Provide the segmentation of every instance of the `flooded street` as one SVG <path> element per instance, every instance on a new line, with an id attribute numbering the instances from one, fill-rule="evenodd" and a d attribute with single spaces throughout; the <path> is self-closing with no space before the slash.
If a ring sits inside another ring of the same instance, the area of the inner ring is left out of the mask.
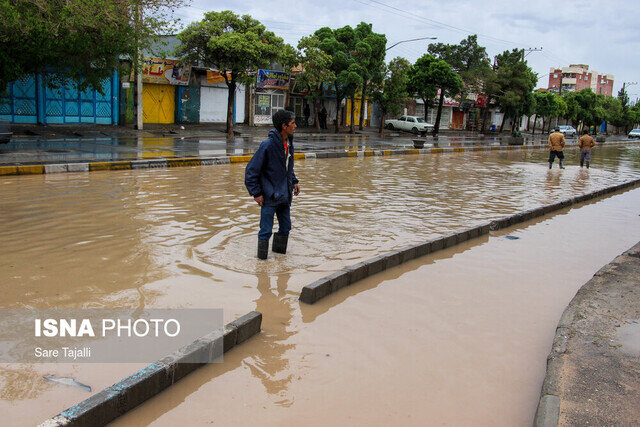
<path id="1" fill-rule="evenodd" d="M 4 308 L 34 307 L 223 308 L 226 322 L 254 309 L 264 313 L 263 333 L 225 356 L 225 364 L 205 367 L 118 421 L 123 424 L 230 423 L 282 424 L 295 417 L 311 424 L 336 422 L 416 424 L 428 421 L 449 424 L 531 424 L 544 373 L 544 364 L 560 313 L 579 287 L 612 258 L 639 240 L 640 190 L 633 190 L 508 231 L 521 239 L 510 241 L 499 235 L 481 238 L 367 279 L 312 306 L 300 306 L 296 296 L 305 285 L 340 268 L 381 253 L 530 208 L 640 177 L 640 146 L 597 147 L 590 170 L 577 168 L 577 151 L 567 153 L 566 170 L 547 169 L 547 151 L 480 152 L 433 155 L 306 160 L 295 163 L 303 191 L 292 207 L 293 227 L 287 256 L 269 254 L 267 263 L 255 259 L 259 209 L 243 187 L 244 164 L 188 168 L 3 177 L 1 181 L 0 274 Z M 71 376 L 97 391 L 135 371 L 139 365 L 70 365 L 7 365 L 2 371 L 2 408 L 12 425 L 36 423 L 91 395 L 87 392 L 43 382 L 41 375 Z"/>

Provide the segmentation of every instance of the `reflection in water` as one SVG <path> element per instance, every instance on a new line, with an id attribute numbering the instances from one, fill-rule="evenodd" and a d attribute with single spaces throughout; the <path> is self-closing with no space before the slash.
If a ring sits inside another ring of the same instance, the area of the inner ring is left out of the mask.
<path id="1" fill-rule="evenodd" d="M 285 342 L 297 332 L 291 328 L 291 320 L 293 315 L 294 307 L 298 304 L 297 299 L 287 294 L 287 285 L 290 275 L 285 273 L 277 276 L 276 289 L 271 289 L 271 278 L 266 275 L 258 276 L 258 289 L 260 296 L 256 301 L 256 310 L 262 313 L 271 313 L 263 318 L 263 339 L 265 351 L 255 355 L 250 360 L 245 362 L 250 367 L 252 374 L 260 380 L 268 393 L 280 396 L 279 405 L 288 406 L 292 404 L 286 394 L 287 386 L 291 382 L 293 375 L 289 367 L 289 362 L 284 354 L 295 346 Z"/>

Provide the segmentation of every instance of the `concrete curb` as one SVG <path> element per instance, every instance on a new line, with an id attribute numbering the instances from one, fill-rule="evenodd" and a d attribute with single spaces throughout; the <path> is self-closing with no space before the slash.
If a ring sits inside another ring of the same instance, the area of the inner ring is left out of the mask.
<path id="1" fill-rule="evenodd" d="M 580 288 L 565 309 L 558 323 L 551 350 L 547 358 L 547 368 L 534 421 L 534 427 L 554 427 L 559 424 L 560 406 L 567 384 L 562 385 L 564 362 L 564 357 L 568 354 L 574 353 L 575 358 L 584 356 L 568 348 L 572 340 L 577 340 L 576 335 L 581 334 L 575 331 L 577 323 L 585 323 L 585 314 L 582 310 L 585 304 L 592 304 L 594 299 L 607 299 L 609 291 L 603 291 L 602 282 L 611 287 L 624 286 L 624 282 L 615 273 L 628 257 L 640 258 L 640 242 L 631 247 L 596 272 L 593 277 Z M 599 356 L 605 359 L 612 357 L 603 351 Z M 593 417 L 599 414 L 579 411 L 584 414 Z M 594 418 L 593 423 L 600 425 L 602 421 Z M 608 312 L 607 316 L 614 317 L 618 314 Z M 603 383 L 597 383 L 598 388 L 602 387 Z M 616 394 L 616 398 L 623 397 Z M 637 404 L 634 400 L 631 405 Z"/>
<path id="2" fill-rule="evenodd" d="M 247 163 L 253 155 L 238 155 L 236 156 L 207 157 L 163 158 L 119 161 L 99 161 L 53 164 L 20 164 L 0 166 L 0 176 L 6 176 L 61 173 L 70 172 L 82 172 L 105 171 L 176 167 L 203 166 L 236 163 Z M 298 153 L 293 154 L 295 160 L 330 158 L 381 156 L 421 154 L 459 153 L 481 151 L 497 151 L 530 150 L 548 149 L 547 144 L 537 144 L 535 145 L 509 146 L 489 146 L 459 147 L 455 146 L 436 148 L 406 149 L 362 150 Z M 640 142 L 634 140 L 630 141 L 610 142 L 606 145 L 626 145 Z M 565 149 L 577 148 L 577 146 L 570 146 Z"/>
<path id="3" fill-rule="evenodd" d="M 419 257 L 441 250 L 486 234 L 490 231 L 498 230 L 536 218 L 561 209 L 617 191 L 632 187 L 640 184 L 640 179 L 637 179 L 551 204 L 511 215 L 448 235 L 399 249 L 370 259 L 343 269 L 303 287 L 299 299 L 302 303 L 313 304 L 326 296 L 367 277 Z"/>
<path id="4" fill-rule="evenodd" d="M 64 426 L 88 426 L 105 425 L 157 394 L 161 392 L 188 374 L 205 365 L 205 363 L 192 362 L 203 358 L 193 359 L 200 354 L 219 354 L 220 346 L 225 353 L 261 331 L 262 313 L 253 311 L 201 338 L 111 386 L 40 424 L 41 427 Z M 214 352 L 215 347 L 218 351 Z"/>

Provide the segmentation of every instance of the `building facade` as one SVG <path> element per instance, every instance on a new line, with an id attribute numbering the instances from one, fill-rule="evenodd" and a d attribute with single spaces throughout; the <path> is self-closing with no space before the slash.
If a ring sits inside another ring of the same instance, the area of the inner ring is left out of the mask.
<path id="1" fill-rule="evenodd" d="M 568 67 L 556 68 L 550 68 L 548 90 L 563 93 L 561 92 L 579 91 L 585 89 L 591 89 L 594 93 L 609 96 L 613 96 L 613 90 L 614 76 L 610 74 L 606 74 L 600 73 L 594 70 L 589 70 L 589 66 L 584 64 L 572 64 Z"/>

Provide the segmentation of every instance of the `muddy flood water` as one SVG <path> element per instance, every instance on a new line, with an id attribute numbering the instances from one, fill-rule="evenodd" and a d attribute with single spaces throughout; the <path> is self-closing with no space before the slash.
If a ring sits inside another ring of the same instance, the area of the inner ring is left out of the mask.
<path id="1" fill-rule="evenodd" d="M 0 179 L 0 274 L 3 308 L 35 307 L 222 308 L 227 322 L 253 309 L 263 312 L 263 333 L 225 355 L 225 362 L 203 368 L 117 421 L 121 425 L 204 423 L 280 425 L 295 419 L 310 424 L 355 423 L 531 425 L 544 374 L 545 362 L 560 314 L 575 293 L 600 267 L 640 240 L 640 190 L 633 190 L 593 202 L 423 258 L 362 281 L 314 305 L 300 305 L 297 300 L 301 287 L 342 267 L 400 247 L 523 210 L 640 177 L 640 147 L 599 147 L 593 154 L 592 170 L 577 168 L 576 151 L 568 152 L 566 170 L 547 170 L 544 151 L 484 152 L 435 155 L 307 160 L 295 163 L 302 190 L 292 209 L 293 227 L 287 255 L 270 255 L 266 263 L 254 258 L 259 209 L 243 188 L 244 164 L 189 168 L 10 177 Z M 43 381 L 44 374 L 74 378 L 97 392 L 140 368 L 140 364 L 10 365 L 0 369 L 0 407 L 10 425 L 35 424 L 92 395 L 89 391 Z"/>

